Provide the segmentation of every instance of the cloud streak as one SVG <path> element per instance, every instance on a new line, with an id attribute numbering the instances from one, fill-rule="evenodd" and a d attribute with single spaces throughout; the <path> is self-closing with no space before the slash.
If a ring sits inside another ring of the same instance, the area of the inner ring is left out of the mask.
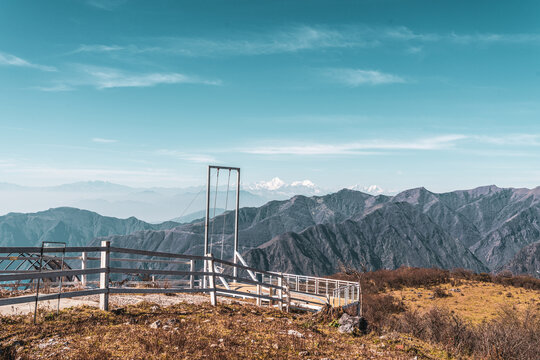
<path id="1" fill-rule="evenodd" d="M 1 52 L 0 53 L 0 65 L 21 67 L 37 69 L 42 71 L 53 72 L 57 71 L 56 67 L 42 65 L 33 63 L 13 55 Z"/>
<path id="2" fill-rule="evenodd" d="M 104 143 L 106 144 L 111 143 L 115 143 L 119 141 L 114 139 L 98 138 L 92 138 L 92 141 L 98 143 Z"/>
<path id="3" fill-rule="evenodd" d="M 334 81 L 353 87 L 364 85 L 377 85 L 399 83 L 406 83 L 405 79 L 399 76 L 374 70 L 350 69 L 332 69 L 324 71 L 325 75 Z"/>
<path id="4" fill-rule="evenodd" d="M 216 163 L 218 162 L 216 158 L 210 155 L 205 154 L 187 153 L 175 150 L 164 149 L 160 149 L 156 151 L 155 150 L 155 154 L 163 156 L 167 156 L 191 162 L 198 163 Z"/>
<path id="5" fill-rule="evenodd" d="M 389 150 L 419 150 L 423 151 L 432 150 L 439 150 L 451 148 L 459 141 L 467 139 L 466 135 L 452 134 L 408 141 L 374 140 L 370 141 L 341 144 L 314 144 L 294 145 L 272 146 L 266 146 L 239 150 L 244 153 L 263 155 L 376 155 Z"/>
<path id="6" fill-rule="evenodd" d="M 50 86 L 38 86 L 33 88 L 37 90 L 48 92 L 71 91 L 84 86 L 90 86 L 99 89 L 121 88 L 136 87 L 134 88 L 148 87 L 152 87 L 165 84 L 197 84 L 218 86 L 222 84 L 221 80 L 214 80 L 206 79 L 196 76 L 172 72 L 166 73 L 143 73 L 129 72 L 113 68 L 84 65 L 80 65 L 76 67 L 76 73 L 67 80 L 56 80 L 57 84 Z"/>
<path id="7" fill-rule="evenodd" d="M 208 80 L 193 76 L 177 73 L 145 73 L 141 74 L 135 73 L 129 73 L 114 69 L 109 68 L 87 67 L 83 70 L 90 76 L 90 81 L 96 88 L 101 89 L 125 87 L 150 87 L 162 84 L 193 84 L 216 85 L 221 85 L 221 81 L 217 80 Z"/>
<path id="8" fill-rule="evenodd" d="M 116 52 L 135 53 L 164 53 L 187 56 L 205 56 L 266 55 L 326 49 L 342 49 L 371 48 L 394 42 L 402 42 L 406 44 L 409 52 L 417 52 L 421 50 L 420 44 L 443 42 L 466 45 L 479 44 L 496 44 L 500 43 L 513 44 L 524 44 L 535 43 L 540 44 L 540 33 L 522 33 L 508 34 L 486 33 L 461 34 L 455 33 L 420 33 L 403 26 L 389 27 L 371 27 L 363 25 L 355 25 L 332 27 L 316 25 L 306 25 L 279 29 L 267 32 L 253 33 L 246 32 L 234 34 L 227 38 L 210 38 L 166 37 L 147 39 L 137 44 L 112 45 L 104 44 L 82 44 L 74 52 L 112 53 Z"/>

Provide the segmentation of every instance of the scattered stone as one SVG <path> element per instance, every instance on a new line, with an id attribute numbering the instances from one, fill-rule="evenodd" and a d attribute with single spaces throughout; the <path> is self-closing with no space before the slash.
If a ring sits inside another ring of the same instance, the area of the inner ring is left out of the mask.
<path id="1" fill-rule="evenodd" d="M 179 320 L 174 318 L 172 319 L 168 319 L 166 322 L 166 324 L 171 326 L 179 323 Z"/>
<path id="2" fill-rule="evenodd" d="M 289 330 L 288 330 L 287 334 L 291 336 L 295 336 L 299 338 L 303 338 L 305 337 L 304 334 L 301 333 L 295 330 L 291 329 Z"/>
<path id="3" fill-rule="evenodd" d="M 338 329 L 339 333 L 352 333 L 356 330 L 363 334 L 366 334 L 368 325 L 367 321 L 365 318 L 358 316 L 352 317 L 345 312 L 338 321 L 340 325 Z"/>
<path id="4" fill-rule="evenodd" d="M 273 343 L 275 344 L 272 344 L 272 347 L 277 350 L 279 349 L 279 345 L 277 343 Z"/>
<path id="5" fill-rule="evenodd" d="M 218 342 L 223 343 L 224 341 L 223 337 L 222 339 L 221 337 L 218 341 Z"/>
<path id="6" fill-rule="evenodd" d="M 156 329 L 160 327 L 161 327 L 162 324 L 160 320 L 157 320 L 151 324 L 150 327 L 151 328 Z"/>
<path id="7" fill-rule="evenodd" d="M 307 356 L 309 354 L 308 351 L 300 351 L 299 354 L 299 356 Z"/>
<path id="8" fill-rule="evenodd" d="M 218 346 L 218 344 L 211 344 L 210 347 L 213 348 Z"/>

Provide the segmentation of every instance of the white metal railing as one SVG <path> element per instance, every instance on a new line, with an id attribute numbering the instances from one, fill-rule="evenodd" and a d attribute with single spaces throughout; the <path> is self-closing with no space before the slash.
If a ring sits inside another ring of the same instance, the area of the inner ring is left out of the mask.
<path id="1" fill-rule="evenodd" d="M 263 271 L 240 264 L 214 258 L 211 254 L 199 256 L 113 247 L 105 240 L 99 247 L 68 247 L 61 249 L 65 253 L 80 253 L 80 256 L 65 256 L 64 259 L 73 261 L 80 260 L 80 269 L 34 270 L 6 269 L 0 273 L 0 284 L 16 287 L 21 281 L 28 282 L 42 279 L 52 284 L 63 278 L 69 277 L 73 281 L 65 281 L 63 291 L 51 294 L 40 294 L 0 298 L 0 306 L 32 302 L 36 303 L 36 311 L 38 301 L 77 297 L 91 295 L 100 295 L 100 308 L 107 311 L 109 307 L 109 294 L 140 293 L 179 293 L 194 292 L 209 293 L 212 305 L 216 305 L 218 296 L 231 296 L 255 299 L 258 305 L 268 304 L 275 305 L 281 309 L 289 309 L 290 296 L 288 286 L 281 275 Z M 57 258 L 49 254 L 58 251 L 52 248 L 32 247 L 0 247 L 0 254 L 30 254 L 30 261 Z M 136 288 L 129 286 L 134 283 L 127 280 L 133 275 L 151 277 L 154 285 L 162 287 Z M 148 265 L 154 262 L 170 268 L 133 268 L 124 266 L 131 263 Z M 256 273 L 273 277 L 277 282 L 264 282 L 264 278 L 251 278 L 250 273 Z M 3 256 L 0 260 L 5 258 L 10 261 L 29 261 L 29 256 Z M 125 255 L 137 255 L 137 259 L 122 257 L 111 257 L 111 253 Z M 243 285 L 233 288 L 228 286 L 228 281 Z M 88 277 L 99 276 L 99 281 L 89 281 Z M 99 260 L 99 267 L 90 267 L 96 260 Z M 183 265 L 188 266 L 186 270 L 176 270 Z M 218 285 L 216 279 L 222 280 L 223 286 Z M 155 276 L 167 279 L 155 281 Z M 92 253 L 99 253 L 99 256 L 87 256 Z M 206 265 L 197 267 L 195 263 L 202 263 Z M 79 285 L 67 288 L 68 284 Z M 115 283 L 110 275 L 117 278 Z M 170 281 L 165 288 L 165 281 Z M 177 279 L 168 279 L 173 276 Z M 166 260 L 155 258 L 168 258 Z M 171 264 L 175 269 L 171 269 Z"/>
<path id="2" fill-rule="evenodd" d="M 295 301 L 305 306 L 310 305 L 315 308 L 319 307 L 325 303 L 331 306 L 344 306 L 359 301 L 360 293 L 359 283 L 357 282 L 327 278 L 293 274 L 285 273 L 272 273 L 282 275 L 284 280 L 288 283 L 291 295 L 291 301 Z M 268 281 L 272 282 L 272 275 Z M 325 299 L 324 303 L 321 299 Z"/>
<path id="3" fill-rule="evenodd" d="M 74 268 L 57 270 L 30 270 L 10 269 L 0 270 L 0 289 L 15 288 L 25 281 L 25 285 L 31 288 L 31 282 L 39 279 L 48 280 L 48 286 L 53 287 L 60 283 L 59 279 L 66 278 L 63 282 L 64 288 L 53 294 L 40 294 L 0 298 L 0 306 L 39 301 L 100 294 L 100 308 L 107 310 L 109 306 L 109 294 L 130 293 L 169 293 L 196 292 L 209 293 L 214 305 L 218 296 L 237 297 L 253 299 L 260 305 L 267 303 L 282 308 L 297 307 L 306 309 L 319 309 L 326 304 L 333 306 L 344 306 L 358 300 L 360 295 L 359 284 L 355 282 L 319 277 L 264 271 L 248 266 L 240 254 L 236 254 L 239 263 L 217 259 L 210 254 L 206 256 L 199 256 L 114 247 L 108 242 L 104 242 L 98 247 L 67 247 L 61 250 L 67 254 L 80 253 L 78 256 L 62 256 Z M 60 258 L 49 253 L 59 252 L 53 248 L 29 247 L 0 247 L 0 254 L 28 254 L 24 256 L 0 256 L 0 261 L 30 261 L 56 260 Z M 145 279 L 141 281 L 134 280 L 133 276 Z M 152 264 L 161 266 L 159 268 L 149 268 Z M 95 266 L 98 260 L 100 266 Z M 128 267 L 131 263 L 135 267 Z"/>

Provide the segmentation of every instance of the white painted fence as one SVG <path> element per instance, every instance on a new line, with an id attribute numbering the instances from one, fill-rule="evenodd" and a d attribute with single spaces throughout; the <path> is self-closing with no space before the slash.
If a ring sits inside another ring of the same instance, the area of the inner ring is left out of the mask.
<path id="1" fill-rule="evenodd" d="M 70 277 L 72 281 L 63 281 L 66 287 L 53 294 L 40 294 L 36 289 L 36 294 L 0 299 L 0 306 L 32 302 L 57 299 L 100 294 L 100 309 L 109 310 L 109 294 L 144 293 L 210 293 L 211 303 L 215 305 L 219 296 L 236 297 L 255 299 L 258 305 L 266 304 L 287 310 L 292 307 L 317 310 L 326 304 L 333 306 L 343 306 L 358 300 L 360 294 L 358 284 L 354 282 L 318 277 L 263 271 L 248 266 L 241 256 L 237 254 L 240 264 L 215 258 L 210 254 L 203 256 L 180 254 L 114 247 L 104 240 L 100 247 L 66 247 L 63 252 L 69 254 L 81 254 L 76 256 L 63 256 L 71 265 L 80 264 L 80 269 L 42 270 L 30 270 L 8 269 L 0 272 L 0 284 L 13 284 L 22 281 L 46 281 L 53 285 L 58 283 L 57 278 Z M 59 251 L 54 248 L 28 247 L 0 247 L 0 254 L 28 254 L 24 256 L 0 256 L 0 260 L 22 261 L 59 260 L 51 254 Z M 130 281 L 129 276 L 150 277 L 152 281 Z M 175 270 L 159 268 L 144 268 L 152 265 L 173 266 Z M 122 281 L 114 281 L 111 276 L 120 277 Z M 99 275 L 99 281 L 88 279 Z M 99 262 L 99 266 L 93 267 L 89 265 Z M 132 263 L 137 267 L 123 267 Z M 141 289 L 141 285 L 152 286 Z M 176 270 L 184 266 L 186 270 Z M 125 256 L 137 256 L 132 258 Z"/>

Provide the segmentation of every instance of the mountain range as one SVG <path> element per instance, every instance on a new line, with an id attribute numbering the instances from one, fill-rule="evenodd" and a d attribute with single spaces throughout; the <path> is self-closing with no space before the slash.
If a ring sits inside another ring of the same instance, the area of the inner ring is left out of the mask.
<path id="1" fill-rule="evenodd" d="M 493 185 L 471 189 L 437 194 L 420 187 L 404 191 L 393 196 L 373 195 L 347 189 L 323 196 L 295 196 L 287 200 L 271 201 L 259 207 L 244 207 L 240 209 L 239 232 L 240 250 L 250 265 L 264 269 L 318 275 L 328 275 L 346 267 L 373 269 L 393 269 L 403 265 L 425 267 L 455 268 L 459 267 L 471 269 L 478 272 L 509 269 L 517 273 L 535 274 L 538 269 L 538 253 L 540 238 L 540 188 L 532 189 L 499 188 Z M 106 233 L 86 231 L 87 241 L 94 244 L 106 238 L 118 246 L 182 253 L 203 254 L 204 222 L 196 220 L 185 224 L 166 223 L 154 225 L 142 222 L 141 228 L 118 228 Z M 223 244 L 223 257 L 230 259 L 232 255 L 232 237 L 234 226 L 234 212 L 227 211 L 213 219 L 210 225 L 212 252 L 220 258 Z M 2 234 L 0 244 L 6 242 Z"/>
<path id="2" fill-rule="evenodd" d="M 152 187 L 148 188 L 127 186 L 103 181 L 86 181 L 54 186 L 32 187 L 0 182 L 0 215 L 15 211 L 27 213 L 53 207 L 72 207 L 86 209 L 107 216 L 123 218 L 134 216 L 147 222 L 155 223 L 183 217 L 189 214 L 204 211 L 206 203 L 206 186 L 196 186 L 181 188 L 174 188 Z M 242 184 L 240 202 L 243 207 L 258 207 L 272 200 L 284 200 L 298 194 L 309 196 L 326 194 L 331 191 L 322 189 L 308 180 L 286 183 L 277 177 L 267 182 L 263 181 L 252 184 Z M 230 189 L 229 203 L 225 205 L 226 184 L 221 183 L 218 192 L 218 198 L 217 208 L 232 208 L 234 193 L 234 189 Z"/>
<path id="3" fill-rule="evenodd" d="M 180 224 L 172 221 L 159 224 L 150 224 L 132 217 L 124 219 L 102 216 L 94 212 L 66 207 L 62 207 L 30 214 L 10 213 L 0 217 L 0 246 L 40 246 L 41 242 L 48 241 L 64 242 L 71 246 L 84 246 L 94 238 L 108 236 L 114 234 L 128 234 L 143 230 L 156 230 L 175 227 Z"/>

